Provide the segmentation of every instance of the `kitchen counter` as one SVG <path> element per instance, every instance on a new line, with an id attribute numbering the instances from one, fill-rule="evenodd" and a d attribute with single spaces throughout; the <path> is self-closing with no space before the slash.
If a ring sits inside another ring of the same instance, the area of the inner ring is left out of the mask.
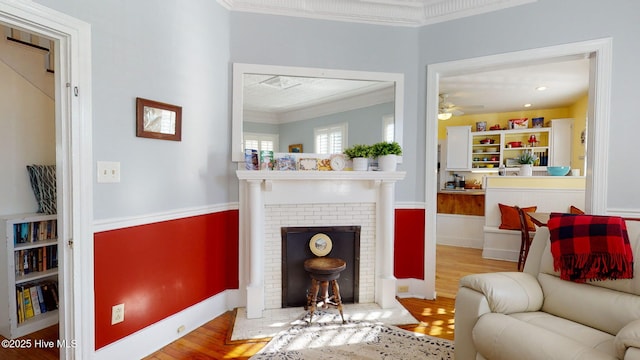
<path id="1" fill-rule="evenodd" d="M 460 189 L 458 190 L 446 189 L 444 190 L 440 190 L 437 195 L 437 213 L 446 214 L 484 216 L 485 198 L 485 192 L 481 189 Z"/>
<path id="2" fill-rule="evenodd" d="M 452 194 L 471 195 L 484 195 L 485 191 L 482 189 L 443 189 L 438 191 L 438 193 L 447 194 Z"/>

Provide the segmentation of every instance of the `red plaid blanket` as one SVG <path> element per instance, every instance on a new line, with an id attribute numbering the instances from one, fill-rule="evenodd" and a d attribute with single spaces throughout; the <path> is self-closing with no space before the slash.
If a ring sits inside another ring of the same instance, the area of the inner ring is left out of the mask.
<path id="1" fill-rule="evenodd" d="M 585 215 L 576 215 L 552 213 L 547 224 L 550 232 L 551 250 L 554 260 L 554 269 L 560 272 L 561 279 L 579 282 L 590 280 L 623 279 L 633 278 L 633 256 L 624 219 L 620 217 Z"/>

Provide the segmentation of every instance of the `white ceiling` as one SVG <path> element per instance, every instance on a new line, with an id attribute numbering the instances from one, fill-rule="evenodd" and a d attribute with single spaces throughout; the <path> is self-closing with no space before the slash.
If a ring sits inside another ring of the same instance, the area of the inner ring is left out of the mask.
<path id="1" fill-rule="evenodd" d="M 573 103 L 588 92 L 589 63 L 587 59 L 560 59 L 550 63 L 525 65 L 518 67 L 441 78 L 438 92 L 447 94 L 445 102 L 468 115 L 474 114 L 517 111 L 525 109 L 523 105 L 527 103 L 533 104 L 529 109 L 564 107 Z M 217 0 L 232 11 L 255 12 L 289 16 L 321 18 L 341 21 L 370 22 L 388 25 L 419 26 L 445 21 L 532 2 L 537 0 L 272 0 Z M 245 78 L 245 109 L 258 112 L 287 112 L 311 105 L 328 102 L 343 97 L 349 97 L 369 91 L 378 90 L 367 82 L 341 81 L 332 81 L 325 79 L 303 79 L 300 85 L 284 90 L 261 84 L 271 76 L 256 76 L 252 78 Z M 540 86 L 547 86 L 547 91 L 534 90 Z"/>

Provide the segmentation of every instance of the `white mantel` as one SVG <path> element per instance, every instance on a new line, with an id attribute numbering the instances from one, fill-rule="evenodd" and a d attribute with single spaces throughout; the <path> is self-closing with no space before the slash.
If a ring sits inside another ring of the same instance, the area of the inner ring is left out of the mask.
<path id="1" fill-rule="evenodd" d="M 246 288 L 247 318 L 260 318 L 265 307 L 265 224 L 265 205 L 319 204 L 371 203 L 375 205 L 375 263 L 371 267 L 375 269 L 374 288 L 375 296 L 374 301 L 384 308 L 390 308 L 396 305 L 396 280 L 393 273 L 394 265 L 394 203 L 395 183 L 406 176 L 406 172 L 352 171 L 260 171 L 240 170 L 236 172 L 240 182 L 240 289 Z"/>

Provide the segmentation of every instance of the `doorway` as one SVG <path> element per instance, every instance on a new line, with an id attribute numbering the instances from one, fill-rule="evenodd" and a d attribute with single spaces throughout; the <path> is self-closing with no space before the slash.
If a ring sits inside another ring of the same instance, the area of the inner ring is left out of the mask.
<path id="1" fill-rule="evenodd" d="M 427 68 L 426 134 L 425 213 L 425 286 L 427 298 L 436 298 L 435 288 L 437 188 L 437 157 L 438 131 L 439 79 L 443 77 L 482 72 L 490 69 L 494 70 L 501 67 L 514 67 L 569 57 L 586 56 L 590 58 L 589 92 L 589 101 L 587 115 L 587 139 L 588 145 L 586 155 L 586 209 L 592 213 L 604 213 L 606 209 L 606 163 L 608 144 L 609 111 L 610 93 L 611 61 L 611 39 L 596 40 L 550 47 L 430 65 Z"/>
<path id="2" fill-rule="evenodd" d="M 60 359 L 89 358 L 93 348 L 92 295 L 80 290 L 93 288 L 92 196 L 91 105 L 90 62 L 90 28 L 88 24 L 32 2 L 0 1 L 0 24 L 39 36 L 53 41 L 55 57 L 54 91 L 55 125 L 58 233 L 59 329 Z"/>

